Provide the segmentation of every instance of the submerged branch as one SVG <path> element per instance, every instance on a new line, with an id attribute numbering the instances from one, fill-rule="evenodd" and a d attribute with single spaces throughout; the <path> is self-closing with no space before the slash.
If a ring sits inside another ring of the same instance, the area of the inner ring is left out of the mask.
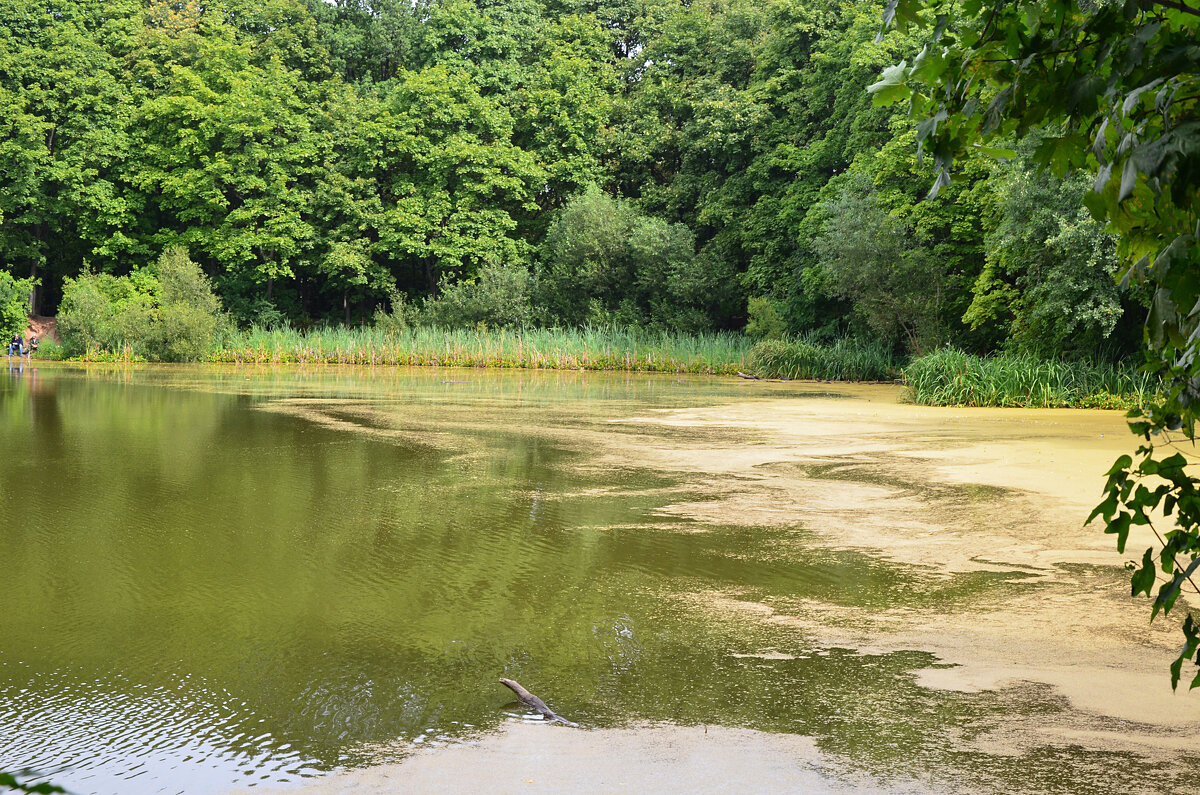
<path id="1" fill-rule="evenodd" d="M 544 701 L 513 680 L 500 677 L 499 682 L 509 688 L 516 694 L 518 701 L 528 708 L 539 713 L 551 721 L 557 721 L 572 727 L 579 727 L 576 723 L 566 720 L 551 710 Z"/>

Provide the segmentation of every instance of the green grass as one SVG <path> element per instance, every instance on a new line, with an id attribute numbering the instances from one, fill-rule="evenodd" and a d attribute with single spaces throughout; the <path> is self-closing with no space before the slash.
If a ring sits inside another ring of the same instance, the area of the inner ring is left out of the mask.
<path id="1" fill-rule="evenodd" d="M 1140 371 L 1135 365 L 1074 361 L 1049 361 L 1026 355 L 1005 354 L 985 357 L 974 356 L 955 349 L 944 349 L 915 359 L 903 371 L 907 399 L 917 404 L 936 406 L 986 406 L 1051 408 L 1058 407 L 1127 409 L 1140 405 L 1157 391 L 1159 385 L 1155 377 Z"/>
<path id="2" fill-rule="evenodd" d="M 457 330 L 417 327 L 401 330 L 367 327 L 337 327 L 299 331 L 288 328 L 270 330 L 257 327 L 228 333 L 207 359 L 213 362 L 436 366 L 584 370 L 604 370 L 731 375 L 744 371 L 765 378 L 853 381 L 889 381 L 903 377 L 906 398 L 914 403 L 935 406 L 1058 407 L 1123 409 L 1140 405 L 1159 389 L 1156 379 L 1133 366 L 1081 361 L 1048 361 L 1025 355 L 1005 354 L 981 357 L 948 348 L 917 358 L 904 367 L 888 346 L 846 338 L 823 344 L 807 338 L 753 342 L 739 333 L 689 334 L 609 327 L 575 329 Z M 131 361 L 130 355 L 93 351 L 80 359 L 88 361 Z M 43 342 L 45 359 L 61 356 L 61 349 Z"/>
<path id="3" fill-rule="evenodd" d="M 750 371 L 755 375 L 766 378 L 809 379 L 848 381 L 872 381 L 893 380 L 899 376 L 900 366 L 890 347 L 847 338 L 842 338 L 828 344 L 819 343 L 803 337 L 798 339 L 780 340 L 765 340 L 755 345 L 750 355 Z"/>
<path id="4" fill-rule="evenodd" d="M 230 334 L 209 359 L 218 362 L 321 363 L 371 365 L 398 365 L 601 370 L 689 373 L 734 374 L 745 367 L 751 344 L 743 335 L 734 333 L 687 334 L 614 328 L 499 330 L 444 330 L 419 326 L 402 331 L 337 327 L 303 332 L 290 329 L 267 330 L 255 328 Z"/>

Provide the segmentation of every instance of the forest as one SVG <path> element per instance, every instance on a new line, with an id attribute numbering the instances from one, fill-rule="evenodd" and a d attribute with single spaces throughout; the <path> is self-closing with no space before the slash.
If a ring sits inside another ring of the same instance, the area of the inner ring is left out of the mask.
<path id="1" fill-rule="evenodd" d="M 1093 180 L 1082 172 L 1060 179 L 1033 164 L 1041 129 L 1008 141 L 1009 155 L 959 158 L 954 179 L 936 200 L 926 200 L 936 164 L 917 153 L 915 125 L 902 106 L 878 106 L 867 90 L 885 68 L 920 48 L 918 32 L 893 29 L 877 39 L 884 4 L 868 0 L 821 4 L 783 0 L 403 0 L 7 0 L 0 13 L 0 293 L 42 315 L 157 294 L 159 261 L 183 252 L 206 274 L 230 325 L 303 330 L 392 320 L 444 328 L 617 327 L 684 333 L 745 330 L 751 337 L 866 338 L 913 356 L 950 345 L 972 353 L 1006 351 L 1046 358 L 1120 358 L 1137 349 L 1149 293 L 1117 286 L 1117 240 L 1080 205 Z"/>

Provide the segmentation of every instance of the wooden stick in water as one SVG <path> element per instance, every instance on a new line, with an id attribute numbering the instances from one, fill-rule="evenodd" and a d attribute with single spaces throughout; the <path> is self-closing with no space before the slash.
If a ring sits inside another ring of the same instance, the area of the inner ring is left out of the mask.
<path id="1" fill-rule="evenodd" d="M 513 680 L 500 677 L 499 682 L 505 685 L 515 693 L 519 702 L 528 708 L 539 713 L 551 721 L 557 721 L 572 727 L 578 727 L 578 724 L 565 719 L 558 715 L 549 708 L 544 701 Z"/>

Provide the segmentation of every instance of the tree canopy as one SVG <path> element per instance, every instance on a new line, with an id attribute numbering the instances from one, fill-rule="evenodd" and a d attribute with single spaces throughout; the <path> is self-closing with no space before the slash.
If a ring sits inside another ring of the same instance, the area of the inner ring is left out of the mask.
<path id="1" fill-rule="evenodd" d="M 1124 321 L 1144 294 L 1111 286 L 1106 277 L 1118 261 L 1106 232 L 1034 172 L 1048 151 L 1062 167 L 1077 167 L 1061 140 L 1084 129 L 1043 130 L 1041 124 L 996 123 L 1002 138 L 1038 128 L 1042 147 L 1018 147 L 1012 163 L 994 161 L 972 146 L 936 143 L 962 125 L 938 120 L 912 130 L 910 108 L 878 103 L 866 90 L 884 69 L 919 48 L 926 36 L 914 27 L 877 38 L 884 0 L 854 0 L 833 6 L 777 0 L 620 0 L 608 2 L 441 0 L 255 0 L 11 0 L 0 12 L 0 270 L 39 285 L 30 303 L 36 313 L 58 312 L 66 280 L 92 274 L 122 278 L 152 266 L 166 249 L 184 246 L 238 325 L 365 323 L 394 307 L 429 307 L 440 323 L 618 324 L 685 330 L 771 328 L 771 334 L 862 335 L 909 353 L 946 343 L 979 353 L 1012 348 L 1054 357 L 1121 356 L 1138 347 L 1135 325 Z M 918 72 L 889 70 L 877 97 L 924 96 L 912 81 L 946 58 L 925 56 Z M 843 210 L 852 206 L 860 222 L 876 224 L 891 246 L 862 260 Z M 1130 113 L 1146 124 L 1166 82 L 1139 95 Z M 957 174 L 938 202 L 923 202 L 929 183 L 949 167 Z M 1116 176 L 1126 149 L 1111 122 L 1104 134 Z M 970 26 L 947 21 L 936 34 L 944 45 Z M 1159 171 L 1184 167 L 1168 141 Z M 1052 320 L 1064 301 L 1077 309 L 1067 323 Z M 1028 231 L 1019 206 L 1040 210 Z M 937 156 L 917 157 L 914 138 Z M 1051 261 L 1035 251 L 1071 252 Z M 896 5 L 900 20 L 918 13 Z"/>

